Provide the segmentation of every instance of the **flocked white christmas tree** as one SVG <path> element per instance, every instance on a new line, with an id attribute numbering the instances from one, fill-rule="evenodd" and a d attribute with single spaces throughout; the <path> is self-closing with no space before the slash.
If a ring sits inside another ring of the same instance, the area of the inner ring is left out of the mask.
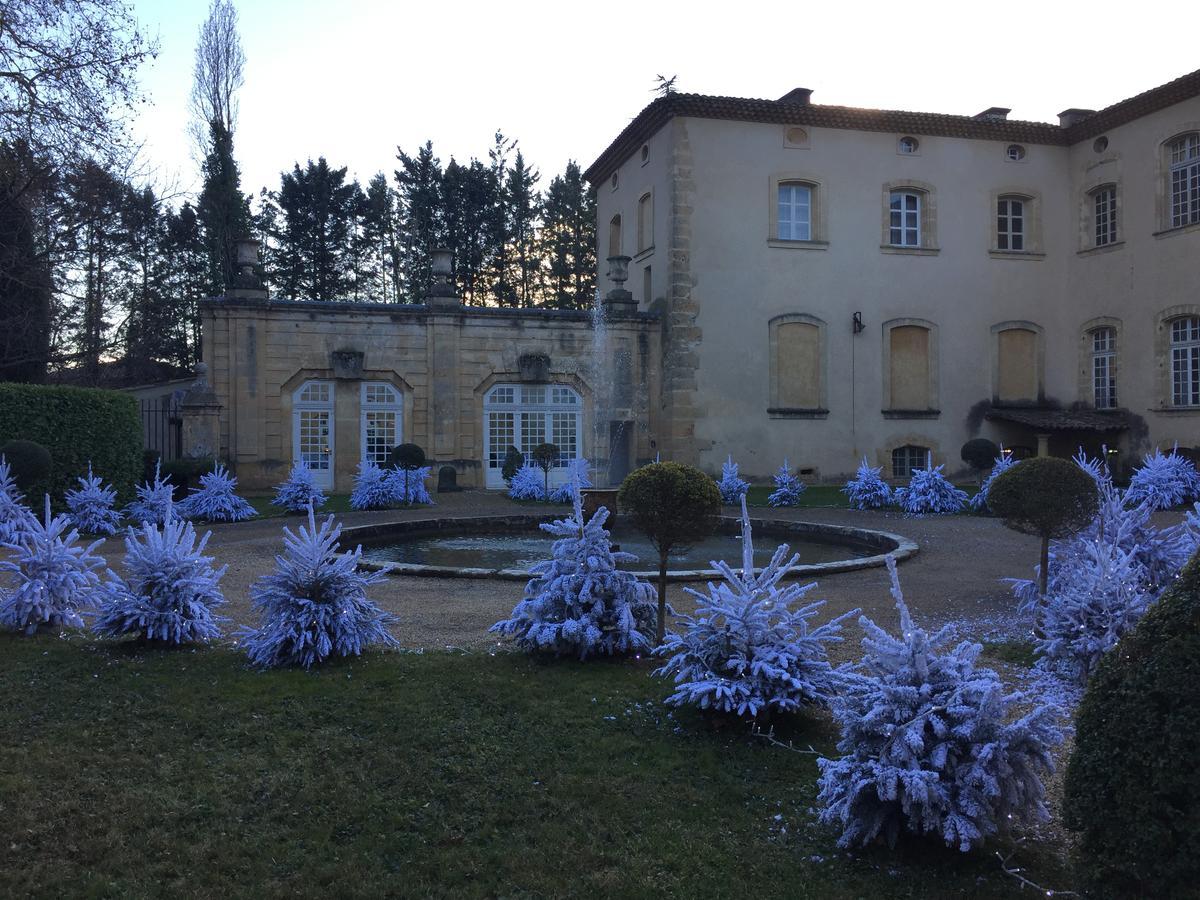
<path id="1" fill-rule="evenodd" d="M 888 506 L 892 501 L 892 489 L 881 476 L 882 467 L 871 467 L 864 456 L 854 477 L 845 484 L 842 489 L 852 507 L 861 510 L 878 509 Z"/>
<path id="2" fill-rule="evenodd" d="M 45 499 L 44 522 L 32 518 L 10 557 L 0 560 L 0 571 L 14 575 L 15 586 L 0 596 L 0 625 L 29 634 L 46 627 L 82 627 L 84 623 L 79 611 L 90 605 L 100 580 L 95 570 L 104 566 L 104 560 L 93 553 L 103 539 L 86 546 L 79 545 L 79 532 L 72 528 L 66 514 L 52 518 L 49 495 Z"/>
<path id="3" fill-rule="evenodd" d="M 99 535 L 112 535 L 120 528 L 121 513 L 115 509 L 116 492 L 114 488 L 104 486 L 101 478 L 93 474 L 91 463 L 89 462 L 88 475 L 78 477 L 80 487 L 66 492 L 65 499 L 71 524 L 83 533 Z"/>
<path id="4" fill-rule="evenodd" d="M 393 504 L 414 505 L 434 505 L 426 484 L 431 475 L 431 466 L 423 466 L 406 471 L 398 467 L 387 471 L 386 483 L 391 495 Z"/>
<path id="5" fill-rule="evenodd" d="M 293 464 L 286 480 L 277 486 L 275 496 L 271 501 L 272 505 L 279 506 L 290 512 L 305 512 L 310 505 L 319 510 L 328 500 L 316 482 L 314 474 L 304 459 L 300 456 Z"/>
<path id="6" fill-rule="evenodd" d="M 679 617 L 684 630 L 669 634 L 656 653 L 670 658 L 654 675 L 673 678 L 676 688 L 666 703 L 753 717 L 765 711 L 790 712 L 813 706 L 826 706 L 843 684 L 846 673 L 830 665 L 827 645 L 841 640 L 842 621 L 860 611 L 853 610 L 811 629 L 809 624 L 826 601 L 801 603 L 815 584 L 780 583 L 799 561 L 799 553 L 789 556 L 790 548 L 781 544 L 763 569 L 755 571 L 751 524 L 744 496 L 741 500 L 742 522 L 742 566 L 737 571 L 724 561 L 714 562 L 724 581 L 708 584 L 706 592 L 685 588 L 698 602 L 695 615 Z"/>
<path id="7" fill-rule="evenodd" d="M 580 494 L 576 493 L 571 517 L 540 525 L 545 532 L 560 538 L 553 543 L 552 558 L 533 565 L 524 598 L 516 605 L 510 617 L 493 625 L 490 631 L 509 639 L 526 652 L 585 658 L 597 655 L 613 655 L 652 648 L 657 625 L 657 595 L 653 587 L 617 566 L 636 557 L 612 550 L 610 533 L 603 527 L 610 513 L 603 506 L 584 523 Z"/>
<path id="8" fill-rule="evenodd" d="M 1006 694 L 996 672 L 974 666 L 982 646 L 966 641 L 947 651 L 939 650 L 954 634 L 951 625 L 930 636 L 913 622 L 901 592 L 894 562 L 888 557 L 892 594 L 900 614 L 900 636 L 893 636 L 864 616 L 859 622 L 867 633 L 857 686 L 835 698 L 832 708 L 841 732 L 838 759 L 818 759 L 820 820 L 841 828 L 840 846 L 866 845 L 880 838 L 893 846 L 901 833 L 932 835 L 965 851 L 1011 825 L 1048 819 L 1042 777 L 1054 770 L 1051 748 L 1062 740 L 1055 707 L 1039 704 L 1017 718 L 1011 712 L 1027 700 L 1019 693 Z"/>
<path id="9" fill-rule="evenodd" d="M 359 462 L 350 499 L 351 508 L 355 510 L 388 509 L 394 502 L 394 488 L 388 477 L 389 473 L 385 471 L 369 458 Z"/>
<path id="10" fill-rule="evenodd" d="M 135 522 L 139 524 L 149 523 L 159 525 L 163 524 L 170 516 L 175 514 L 172 485 L 161 477 L 161 462 L 156 462 L 154 481 L 136 487 L 137 498 L 125 510 L 126 515 Z"/>
<path id="11" fill-rule="evenodd" d="M 223 464 L 217 463 L 212 471 L 200 476 L 201 487 L 192 491 L 187 498 L 176 505 L 176 513 L 184 518 L 214 522 L 238 522 L 254 517 L 256 513 L 253 507 L 236 493 L 237 479 L 229 473 Z"/>
<path id="12" fill-rule="evenodd" d="M 740 500 L 749 490 L 749 483 L 739 477 L 738 464 L 734 463 L 730 454 L 722 467 L 722 476 L 717 482 L 723 504 L 737 504 Z"/>
<path id="13" fill-rule="evenodd" d="M 1175 447 L 1170 454 L 1163 454 L 1158 447 L 1153 452 L 1143 457 L 1143 465 L 1134 472 L 1126 493 L 1126 499 L 1129 504 L 1147 503 L 1156 510 L 1173 508 L 1200 497 L 1200 475 L 1191 461 L 1179 455 Z"/>
<path id="14" fill-rule="evenodd" d="M 786 457 L 779 470 L 773 477 L 775 489 L 768 497 L 768 504 L 773 507 L 789 507 L 799 505 L 800 496 L 806 489 L 805 483 L 797 476 L 792 474 Z"/>
<path id="15" fill-rule="evenodd" d="M 1018 461 L 1014 459 L 1011 453 L 1005 454 L 1001 446 L 1001 454 L 995 458 L 991 470 L 978 491 L 970 500 L 970 506 L 977 511 L 984 511 L 988 509 L 988 498 L 991 486 L 999 476 L 1013 467 Z"/>
<path id="16" fill-rule="evenodd" d="M 164 526 L 148 523 L 129 531 L 125 539 L 124 576 L 110 570 L 100 593 L 93 629 L 99 635 L 112 638 L 133 635 L 145 640 L 177 645 L 208 642 L 220 637 L 220 623 L 225 621 L 213 612 L 226 602 L 218 585 L 227 568 L 213 569 L 213 558 L 202 555 L 211 533 L 207 531 L 198 543 L 192 523 L 169 515 Z"/>
<path id="17" fill-rule="evenodd" d="M 22 534 L 27 531 L 31 523 L 37 520 L 23 501 L 23 496 L 18 488 L 10 466 L 2 454 L 0 454 L 0 544 L 16 543 Z"/>
<path id="18" fill-rule="evenodd" d="M 361 546 L 350 552 L 338 553 L 341 528 L 330 514 L 318 528 L 312 508 L 308 509 L 308 527 L 301 525 L 296 533 L 285 527 L 285 551 L 277 557 L 275 571 L 257 580 L 250 589 L 251 604 L 261 613 L 262 621 L 258 629 L 245 629 L 240 633 L 252 662 L 263 667 L 299 665 L 307 669 L 331 656 L 359 655 L 369 645 L 398 646 L 388 627 L 397 620 L 367 598 L 367 588 L 387 577 L 383 571 L 360 572 Z"/>
<path id="19" fill-rule="evenodd" d="M 509 498 L 516 500 L 546 500 L 544 471 L 536 466 L 527 463 L 519 468 L 510 481 Z"/>
<path id="20" fill-rule="evenodd" d="M 959 512 L 967 505 L 968 498 L 966 493 L 949 482 L 942 473 L 943 466 L 939 466 L 914 470 L 908 485 L 895 491 L 894 496 L 895 503 L 908 515 L 941 515 Z"/>
<path id="21" fill-rule="evenodd" d="M 588 462 L 585 458 L 579 457 L 569 461 L 567 467 L 567 477 L 565 482 L 552 490 L 549 498 L 552 503 L 572 503 L 576 492 L 593 486 L 590 476 Z"/>

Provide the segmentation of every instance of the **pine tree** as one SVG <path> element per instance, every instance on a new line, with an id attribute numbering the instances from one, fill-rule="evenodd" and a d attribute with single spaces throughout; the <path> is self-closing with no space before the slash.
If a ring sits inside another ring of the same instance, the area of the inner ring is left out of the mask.
<path id="1" fill-rule="evenodd" d="M 977 494 L 969 500 L 971 508 L 981 511 L 988 510 L 987 500 L 991 486 L 998 477 L 1018 462 L 1011 454 L 1005 454 L 1001 446 L 1001 454 L 995 458 L 989 474 L 982 484 Z"/>
<path id="2" fill-rule="evenodd" d="M 908 514 L 917 516 L 929 514 L 937 515 L 952 514 L 960 511 L 966 506 L 968 499 L 965 492 L 953 486 L 942 474 L 943 465 L 931 468 L 914 470 L 908 486 L 898 489 L 894 495 L 896 504 Z"/>
<path id="3" fill-rule="evenodd" d="M 553 543 L 552 558 L 533 565 L 524 598 L 517 604 L 509 618 L 496 623 L 488 630 L 510 640 L 526 652 L 578 657 L 582 660 L 595 655 L 613 655 L 651 649 L 657 624 L 656 597 L 653 587 L 617 566 L 636 557 L 612 550 L 610 533 L 603 527 L 610 513 L 603 506 L 585 523 L 579 494 L 575 496 L 572 516 L 539 526 L 559 539 Z"/>
<path id="4" fill-rule="evenodd" d="M 749 483 L 739 477 L 738 467 L 730 455 L 723 465 L 721 478 L 717 481 L 723 504 L 736 504 L 749 491 Z"/>
<path id="5" fill-rule="evenodd" d="M 541 252 L 547 266 L 544 305 L 562 309 L 586 308 L 591 302 L 596 289 L 596 270 L 595 195 L 588 188 L 577 163 L 573 160 L 568 162 L 564 173 L 551 181 L 543 198 L 541 241 Z"/>
<path id="6" fill-rule="evenodd" d="M 592 487 L 593 483 L 590 478 L 588 461 L 582 457 L 578 457 L 569 461 L 567 467 L 567 478 L 565 482 L 551 491 L 549 497 L 550 502 L 559 503 L 572 503 L 578 491 Z"/>
<path id="7" fill-rule="evenodd" d="M 137 498 L 125 510 L 126 515 L 136 523 L 162 525 L 174 514 L 173 505 L 173 486 L 161 477 L 161 461 L 157 461 L 153 482 L 140 485 L 136 488 Z"/>
<path id="8" fill-rule="evenodd" d="M 805 483 L 797 476 L 792 474 L 786 457 L 779 470 L 773 477 L 776 490 L 769 495 L 768 502 L 771 507 L 790 507 L 799 505 L 800 496 L 806 489 Z"/>
<path id="9" fill-rule="evenodd" d="M 432 265 L 431 250 L 437 246 L 442 236 L 442 171 L 440 161 L 433 153 L 432 142 L 427 141 L 413 157 L 399 150 L 397 157 L 401 165 L 395 172 L 400 204 L 400 248 L 401 268 L 404 278 L 404 301 L 411 303 L 425 302 L 432 285 Z"/>
<path id="10" fill-rule="evenodd" d="M 859 684 L 834 699 L 833 712 L 841 731 L 838 759 L 818 759 L 820 821 L 842 828 L 839 846 L 867 845 L 881 837 L 892 847 L 902 832 L 940 837 L 946 844 L 967 851 L 995 833 L 1024 821 L 1048 820 L 1042 776 L 1054 770 L 1051 748 L 1062 741 L 1055 707 L 1039 704 L 1016 720 L 1009 713 L 1025 699 L 1021 694 L 1006 694 L 996 672 L 974 667 L 982 646 L 965 641 L 946 653 L 938 650 L 952 638 L 953 624 L 930 636 L 916 626 L 903 599 L 893 558 L 887 557 L 893 597 L 900 614 L 900 637 L 894 637 L 864 616 L 859 621 L 866 632 Z"/>
<path id="11" fill-rule="evenodd" d="M 333 655 L 359 655 L 369 645 L 399 646 L 387 627 L 397 620 L 366 598 L 366 589 L 387 577 L 384 572 L 360 572 L 361 548 L 338 554 L 340 529 L 331 514 L 318 529 L 313 511 L 309 510 L 308 527 L 301 526 L 295 534 L 285 527 L 285 552 L 276 558 L 276 571 L 257 580 L 250 590 L 252 605 L 262 613 L 262 623 L 258 629 L 244 629 L 241 633 L 251 662 L 262 667 L 300 665 L 307 669 Z"/>
<path id="12" fill-rule="evenodd" d="M 431 476 L 431 466 L 423 466 L 408 471 L 398 468 L 390 469 L 386 474 L 386 486 L 390 493 L 392 503 L 410 505 L 433 505 L 433 501 L 425 484 Z"/>
<path id="13" fill-rule="evenodd" d="M 280 191 L 271 198 L 279 210 L 276 254 L 280 264 L 276 277 L 279 292 L 288 299 L 331 300 L 344 299 L 355 291 L 354 268 L 351 254 L 355 223 L 365 201 L 357 182 L 346 183 L 347 168 L 332 169 L 323 156 L 315 163 L 310 159 L 303 170 L 297 163 L 291 173 L 281 173 Z"/>
<path id="14" fill-rule="evenodd" d="M 235 242 L 250 232 L 250 218 L 248 198 L 242 194 L 240 187 L 240 173 L 233 155 L 233 137 L 226 125 L 216 119 L 209 123 L 209 151 L 203 165 L 203 186 L 196 205 L 198 217 L 202 225 L 208 260 L 208 295 L 221 296 L 233 282 L 236 264 Z"/>
<path id="15" fill-rule="evenodd" d="M 0 572 L 13 573 L 17 586 L 0 595 L 0 625 L 29 634 L 45 627 L 84 627 L 80 609 L 88 606 L 100 582 L 95 570 L 104 565 L 104 560 L 93 552 L 104 540 L 100 539 L 85 547 L 78 545 L 79 532 L 71 528 L 67 516 L 51 517 L 49 494 L 45 497 L 44 522 L 32 517 L 12 557 L 0 560 Z"/>
<path id="16" fill-rule="evenodd" d="M 100 477 L 94 475 L 89 461 L 88 475 L 78 477 L 80 487 L 67 492 L 65 498 L 72 526 L 84 533 L 98 535 L 112 535 L 119 529 L 121 514 L 114 507 L 117 494 L 115 489 L 104 486 Z"/>
<path id="17" fill-rule="evenodd" d="M 531 500 L 542 501 L 546 499 L 545 481 L 544 474 L 538 467 L 527 463 L 521 466 L 511 480 L 509 490 L 509 498 L 516 500 Z"/>
<path id="18" fill-rule="evenodd" d="M 35 520 L 33 514 L 23 503 L 23 496 L 18 488 L 10 466 L 4 456 L 0 453 L 0 545 L 13 545 L 19 543 L 21 536 L 27 532 L 31 523 Z"/>
<path id="19" fill-rule="evenodd" d="M 828 644 L 841 641 L 842 621 L 859 612 L 856 608 L 810 631 L 810 621 L 826 601 L 816 601 L 794 608 L 816 585 L 780 584 L 799 561 L 799 553 L 789 557 L 790 547 L 781 544 L 765 567 L 756 572 L 750 519 L 744 495 L 741 499 L 743 567 L 737 572 L 724 561 L 716 563 L 724 582 L 707 585 L 707 592 L 684 588 L 697 600 L 696 614 L 679 617 L 684 626 L 683 633 L 670 633 L 656 653 L 670 658 L 654 675 L 673 678 L 676 688 L 666 703 L 755 717 L 764 712 L 794 712 L 810 706 L 826 706 L 843 685 L 847 670 L 833 669 L 828 660 Z"/>
<path id="20" fill-rule="evenodd" d="M 395 503 L 394 485 L 388 480 L 388 474 L 370 459 L 364 459 L 359 463 L 350 500 L 351 509 L 359 510 L 386 509 Z"/>
<path id="21" fill-rule="evenodd" d="M 51 298 L 53 283 L 51 268 L 41 247 L 35 213 L 39 205 L 39 197 L 51 190 L 54 179 L 45 163 L 35 159 L 24 142 L 0 141 L 0 380 L 39 383 L 45 380 L 51 340 Z"/>
<path id="22" fill-rule="evenodd" d="M 506 203 L 506 238 L 511 244 L 512 250 L 508 280 L 513 286 L 518 302 L 521 306 L 532 306 L 540 284 L 540 260 L 536 246 L 537 230 L 540 214 L 541 199 L 536 189 L 541 174 L 526 164 L 522 152 L 518 149 L 513 163 L 506 173 L 504 192 Z"/>
<path id="23" fill-rule="evenodd" d="M 218 585 L 227 568 L 213 569 L 213 558 L 202 555 L 211 533 L 207 531 L 197 544 L 195 531 L 191 523 L 172 517 L 163 526 L 147 523 L 138 530 L 131 530 L 125 539 L 124 578 L 110 570 L 101 591 L 94 631 L 103 637 L 118 638 L 132 634 L 144 639 L 172 644 L 203 643 L 219 638 L 222 619 L 213 611 L 226 602 Z"/>
<path id="24" fill-rule="evenodd" d="M 369 182 L 366 190 L 362 221 L 362 237 L 365 248 L 366 258 L 364 265 L 364 293 L 380 302 L 397 302 L 401 291 L 395 200 L 395 194 L 383 173 L 377 173 Z"/>
<path id="25" fill-rule="evenodd" d="M 864 456 L 854 478 L 846 483 L 841 490 L 847 497 L 851 506 L 860 510 L 884 508 L 892 502 L 892 490 L 881 476 L 882 467 L 870 467 L 867 460 Z"/>
<path id="26" fill-rule="evenodd" d="M 236 495 L 237 480 L 221 463 L 217 463 L 212 471 L 200 477 L 201 487 L 195 490 L 175 507 L 177 514 L 183 518 L 205 520 L 211 522 L 236 522 L 255 517 L 257 513 L 247 501 Z"/>
<path id="27" fill-rule="evenodd" d="M 276 496 L 271 500 L 272 505 L 280 506 L 290 512 L 303 512 L 310 506 L 320 509 L 328 500 L 316 483 L 312 471 L 303 458 L 298 458 L 291 468 L 287 479 L 276 488 Z"/>
<path id="28" fill-rule="evenodd" d="M 1178 455 L 1177 448 L 1164 455 L 1159 448 L 1155 448 L 1154 453 L 1145 455 L 1142 466 L 1135 471 L 1126 494 L 1127 502 L 1133 504 L 1148 502 L 1152 509 L 1169 509 L 1200 497 L 1200 475 L 1191 461 Z"/>

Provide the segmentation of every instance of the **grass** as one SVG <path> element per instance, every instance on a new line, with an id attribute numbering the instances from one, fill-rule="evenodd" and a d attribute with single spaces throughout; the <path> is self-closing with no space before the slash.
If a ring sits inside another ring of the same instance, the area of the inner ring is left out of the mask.
<path id="1" fill-rule="evenodd" d="M 254 508 L 260 518 L 273 518 L 300 515 L 288 512 L 281 507 L 272 505 L 271 500 L 276 496 L 272 493 L 265 495 L 245 496 L 246 501 Z M 333 513 L 344 514 L 352 511 L 349 494 L 326 494 L 327 502 L 316 512 L 324 514 Z"/>
<path id="2" fill-rule="evenodd" d="M 1003 662 L 1031 669 L 1037 662 L 1034 642 L 1025 640 L 1009 639 L 1007 640 L 991 642 L 987 641 L 982 642 L 984 654 Z"/>
<path id="3" fill-rule="evenodd" d="M 816 760 L 753 740 L 740 728 L 714 732 L 695 714 L 666 715 L 664 684 L 648 679 L 646 663 L 540 663 L 515 654 L 388 653 L 333 664 L 318 672 L 250 671 L 234 650 L 158 651 L 67 637 L 1 635 L 0 816 L 0 895 L 111 896 L 677 896 L 849 897 L 1012 896 L 1015 884 L 1000 872 L 989 848 L 969 854 L 918 843 L 854 854 L 836 851 L 832 832 L 813 823 Z M 1065 872 L 1045 846 L 1018 854 L 1030 877 L 1064 888 Z M 786 736 L 829 753 L 834 739 L 827 719 L 796 725 Z"/>

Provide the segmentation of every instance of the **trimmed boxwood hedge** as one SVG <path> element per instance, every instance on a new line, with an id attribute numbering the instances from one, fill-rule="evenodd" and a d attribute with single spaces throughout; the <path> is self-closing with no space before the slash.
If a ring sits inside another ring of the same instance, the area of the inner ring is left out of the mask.
<path id="1" fill-rule="evenodd" d="M 77 477 L 86 473 L 89 459 L 95 472 L 115 487 L 122 502 L 132 498 L 135 485 L 143 469 L 143 439 L 141 419 L 136 401 L 131 395 L 117 391 L 86 388 L 0 383 L 0 444 L 13 439 L 30 440 L 43 445 L 51 452 L 52 466 L 49 477 L 26 492 L 28 498 L 36 498 L 48 491 L 55 502 L 61 502 L 66 491 L 77 486 Z"/>

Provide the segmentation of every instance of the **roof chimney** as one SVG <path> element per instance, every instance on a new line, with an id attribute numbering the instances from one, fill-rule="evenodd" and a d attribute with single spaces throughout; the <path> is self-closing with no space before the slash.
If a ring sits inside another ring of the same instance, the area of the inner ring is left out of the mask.
<path id="1" fill-rule="evenodd" d="M 802 88 L 795 88 L 780 98 L 776 102 L 797 105 L 809 105 L 812 89 Z"/>
<path id="2" fill-rule="evenodd" d="M 1059 123 L 1060 127 L 1067 128 L 1095 114 L 1096 110 L 1088 109 L 1070 108 L 1059 113 Z"/>
<path id="3" fill-rule="evenodd" d="M 990 107 L 972 117 L 978 120 L 993 120 L 1002 121 L 1006 120 L 1011 108 L 994 107 Z"/>

